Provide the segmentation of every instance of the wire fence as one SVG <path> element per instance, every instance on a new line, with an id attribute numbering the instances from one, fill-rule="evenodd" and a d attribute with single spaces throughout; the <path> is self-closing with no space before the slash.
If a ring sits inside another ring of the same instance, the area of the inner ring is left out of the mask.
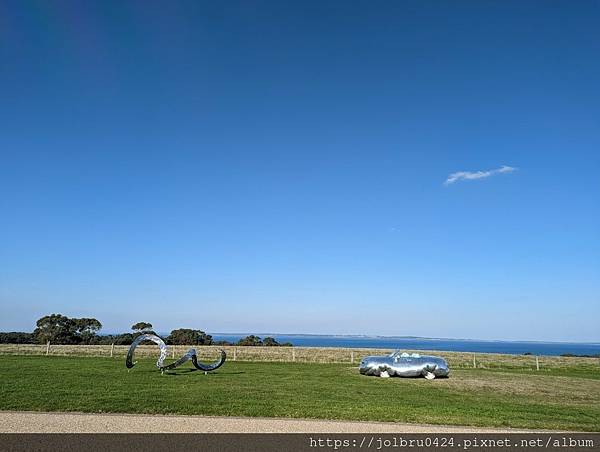
<path id="1" fill-rule="evenodd" d="M 168 350 L 168 358 L 179 358 L 190 348 L 195 347 L 201 360 L 212 360 L 218 357 L 220 348 L 226 351 L 228 360 L 235 361 L 264 362 L 331 363 L 347 363 L 357 366 L 363 356 L 372 355 L 382 355 L 392 353 L 391 349 L 313 347 L 224 346 L 199 346 L 169 345 Z M 492 369 L 496 368 L 540 370 L 577 367 L 600 371 L 600 358 L 495 354 L 439 351 L 405 350 L 409 353 L 432 354 L 445 358 L 451 368 L 465 368 Z M 55 345 L 49 344 L 0 344 L 0 355 L 18 355 L 96 357 L 124 359 L 129 348 L 127 345 Z M 153 358 L 159 356 L 155 345 L 140 345 L 136 350 L 136 358 Z"/>

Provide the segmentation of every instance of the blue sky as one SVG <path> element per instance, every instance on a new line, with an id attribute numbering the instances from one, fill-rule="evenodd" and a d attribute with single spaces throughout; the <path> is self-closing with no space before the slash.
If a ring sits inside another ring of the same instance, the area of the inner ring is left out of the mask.
<path id="1" fill-rule="evenodd" d="M 14 1 L 0 3 L 0 304 L 0 330 L 31 330 L 38 317 L 52 312 L 100 318 L 107 331 L 125 331 L 134 321 L 150 321 L 159 332 L 186 326 L 213 332 L 250 332 L 368 334 L 497 339 L 600 341 L 600 60 L 599 3 L 504 1 L 426 2 L 152 2 Z"/>

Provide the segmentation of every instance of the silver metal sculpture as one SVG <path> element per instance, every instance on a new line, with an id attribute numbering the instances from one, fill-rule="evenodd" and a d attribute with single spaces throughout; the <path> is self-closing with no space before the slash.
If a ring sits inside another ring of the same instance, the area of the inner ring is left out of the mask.
<path id="1" fill-rule="evenodd" d="M 190 360 L 196 369 L 206 372 L 215 370 L 223 365 L 226 359 L 226 353 L 222 350 L 220 350 L 220 358 L 212 363 L 210 364 L 204 364 L 198 361 L 196 349 L 192 348 L 180 358 L 172 363 L 164 366 L 164 361 L 167 355 L 167 346 L 161 338 L 153 334 L 142 334 L 135 339 L 129 348 L 126 359 L 126 366 L 129 370 L 134 367 L 136 363 L 133 361 L 134 351 L 141 342 L 148 340 L 158 344 L 160 351 L 160 355 L 156 365 L 162 372 L 171 370 L 181 365 Z"/>
<path id="2" fill-rule="evenodd" d="M 396 351 L 386 356 L 367 356 L 362 359 L 359 366 L 359 370 L 361 374 L 372 376 L 387 377 L 397 376 L 400 377 L 418 377 L 422 376 L 428 379 L 433 379 L 437 377 L 447 377 L 449 373 L 449 368 L 447 362 L 441 357 L 422 355 L 416 353 L 410 354 Z"/>

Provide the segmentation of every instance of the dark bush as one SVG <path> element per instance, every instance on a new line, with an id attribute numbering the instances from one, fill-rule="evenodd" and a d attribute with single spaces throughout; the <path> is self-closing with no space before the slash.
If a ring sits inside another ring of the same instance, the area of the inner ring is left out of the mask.
<path id="1" fill-rule="evenodd" d="M 212 336 L 208 335 L 204 332 L 200 330 L 195 330 L 191 329 L 181 328 L 181 329 L 172 330 L 166 341 L 168 344 L 177 345 L 212 345 Z"/>
<path id="2" fill-rule="evenodd" d="M 7 344 L 32 344 L 36 342 L 32 333 L 20 332 L 0 332 L 0 343 Z"/>

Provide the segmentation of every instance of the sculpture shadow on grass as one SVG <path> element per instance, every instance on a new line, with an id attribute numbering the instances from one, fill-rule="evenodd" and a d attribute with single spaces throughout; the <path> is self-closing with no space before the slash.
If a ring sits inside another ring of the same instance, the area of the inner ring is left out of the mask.
<path id="1" fill-rule="evenodd" d="M 208 377 L 214 378 L 227 376 L 230 375 L 241 375 L 247 373 L 243 371 L 229 372 L 225 372 L 221 371 L 213 373 L 214 372 L 204 372 L 198 369 L 190 368 L 192 369 L 178 369 L 174 371 L 170 371 L 165 373 L 165 375 L 173 377 L 181 376 L 185 376 L 197 372 L 199 372 L 204 374 Z"/>

